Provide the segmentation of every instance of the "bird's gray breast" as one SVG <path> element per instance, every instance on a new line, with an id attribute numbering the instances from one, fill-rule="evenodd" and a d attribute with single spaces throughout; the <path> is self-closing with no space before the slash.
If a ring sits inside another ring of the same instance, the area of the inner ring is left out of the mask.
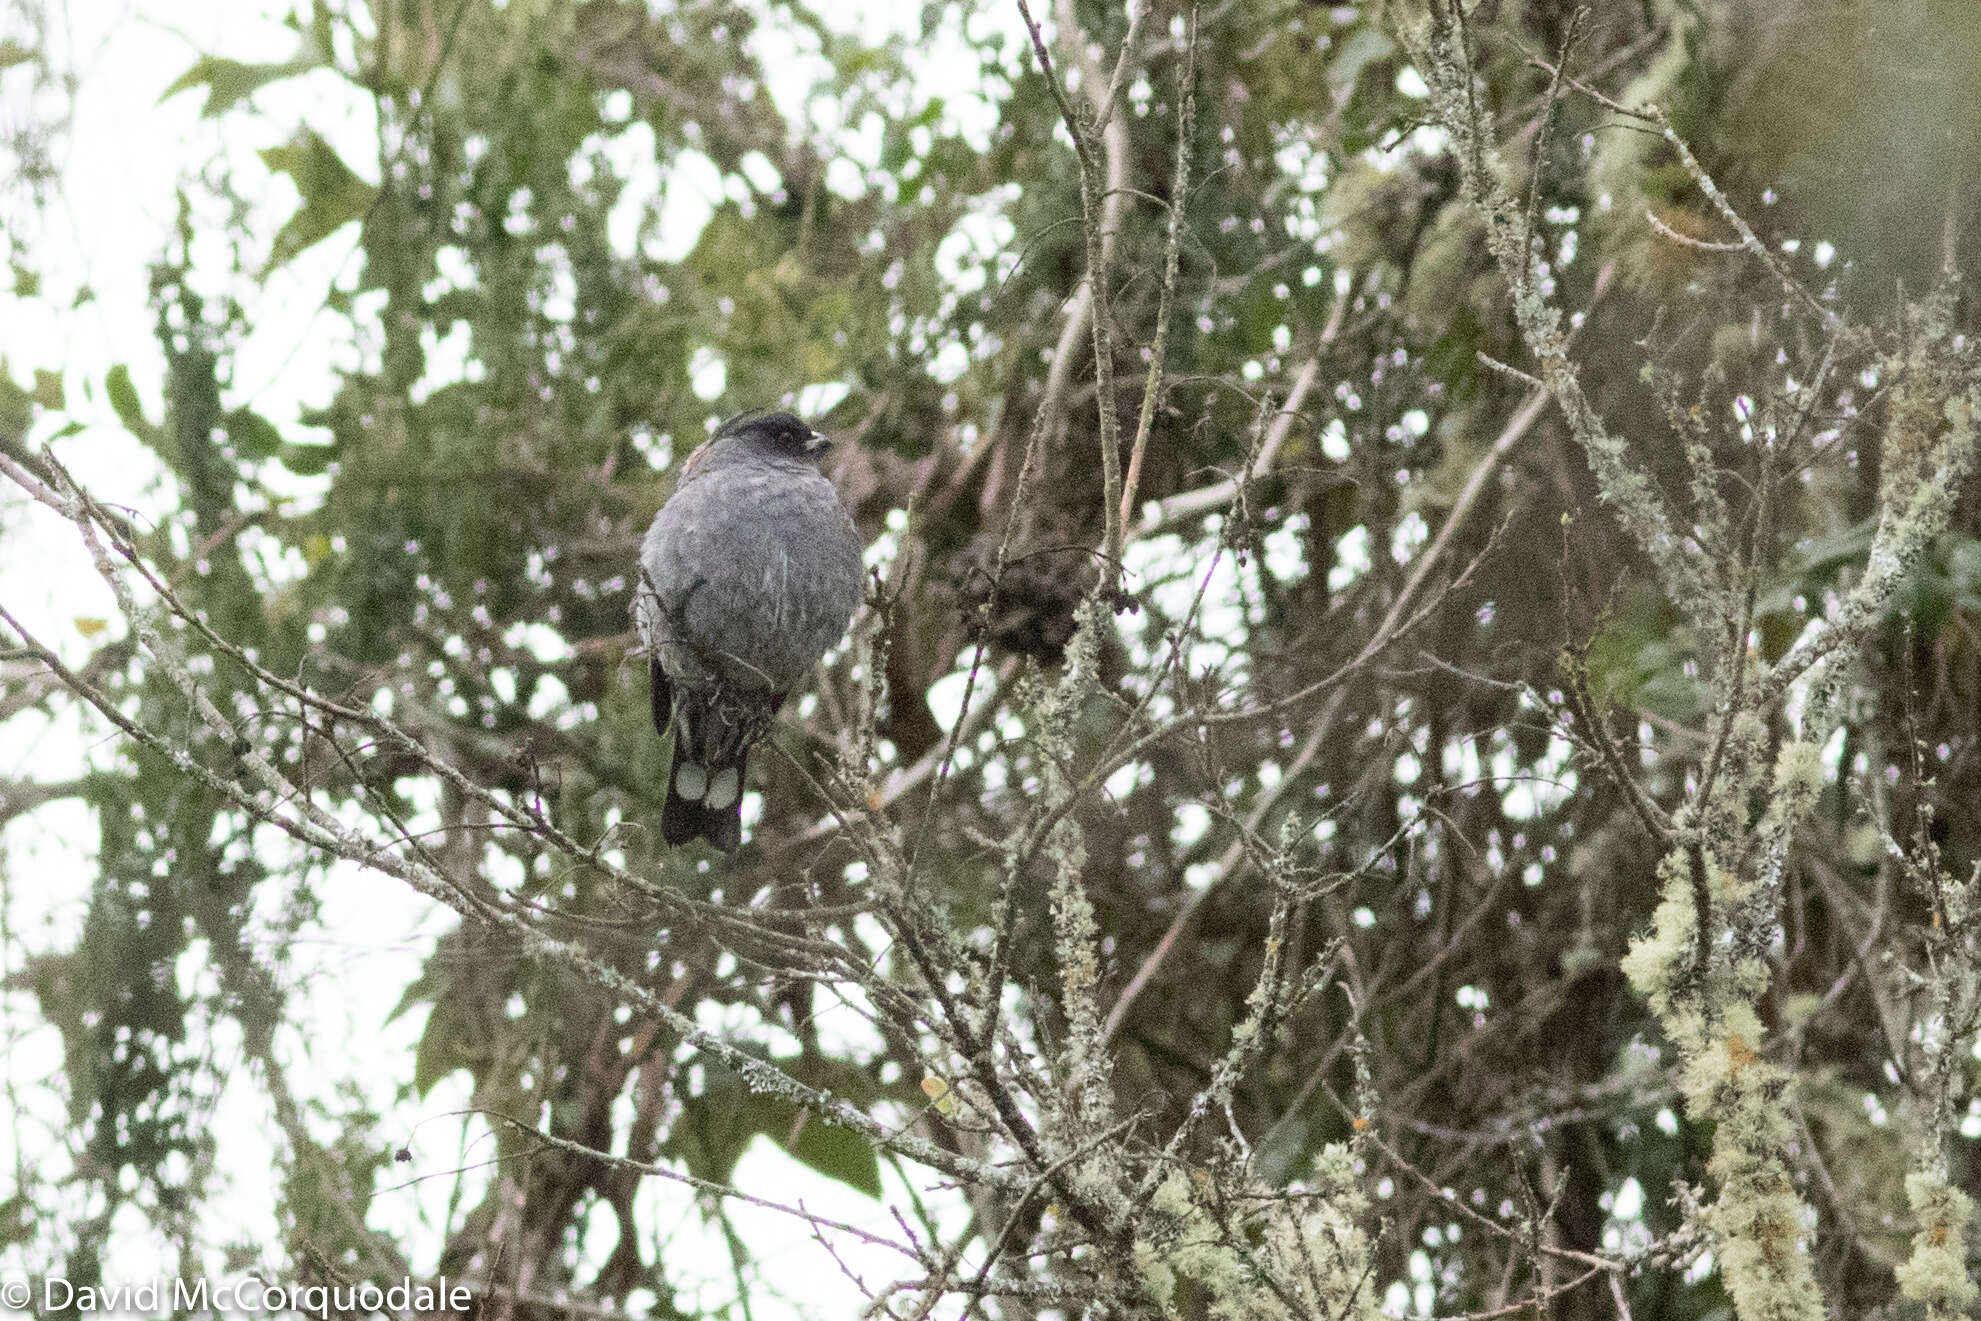
<path id="1" fill-rule="evenodd" d="M 641 597 L 637 617 L 641 633 L 670 679 L 693 686 L 718 681 L 726 686 L 782 693 L 800 683 L 825 651 L 841 637 L 861 596 L 861 548 L 858 536 L 829 481 L 806 463 L 747 460 L 722 464 L 687 479 L 657 515 L 643 543 Z"/>

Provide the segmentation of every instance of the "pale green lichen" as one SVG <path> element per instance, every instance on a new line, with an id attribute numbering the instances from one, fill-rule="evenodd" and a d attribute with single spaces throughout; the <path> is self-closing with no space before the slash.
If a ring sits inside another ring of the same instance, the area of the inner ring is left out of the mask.
<path id="1" fill-rule="evenodd" d="M 1708 1034 L 1702 1021 L 1690 1017 L 1675 1019 L 1669 1026 L 1685 1057 L 1681 1072 L 1681 1089 L 1689 1105 L 1698 1111 L 1714 1108 L 1734 1095 L 1729 1089 L 1753 1084 L 1752 1072 L 1770 1068 L 1755 1050 L 1764 1029 L 1750 1005 L 1730 1005 L 1718 1021 L 1718 1032 Z"/>
<path id="2" fill-rule="evenodd" d="M 1690 1112 L 1714 1117 L 1718 1125 L 1708 1171 L 1720 1180 L 1720 1196 L 1709 1212 L 1707 1224 L 1721 1235 L 1721 1271 L 1742 1321 L 1800 1321 L 1825 1315 L 1806 1241 L 1814 1220 L 1795 1191 L 1786 1155 L 1797 1136 L 1784 1100 L 1789 1077 L 1756 1051 L 1762 1024 L 1745 1004 L 1728 1007 L 1723 1034 L 1690 1060 L 1684 1081 Z"/>
<path id="3" fill-rule="evenodd" d="M 1155 1245 L 1145 1238 L 1137 1238 L 1131 1246 L 1131 1255 L 1133 1266 L 1145 1296 L 1166 1313 L 1174 1299 L 1176 1287 L 1176 1273 L 1162 1257 Z"/>
<path id="4" fill-rule="evenodd" d="M 1921 1171 L 1908 1174 L 1905 1183 L 1908 1200 L 1920 1226 L 1913 1239 L 1911 1256 L 1895 1269 L 1902 1296 L 1926 1304 L 1929 1321 L 1945 1321 L 1967 1314 L 1981 1294 L 1967 1274 L 1965 1233 L 1972 1216 L 1972 1200 L 1938 1174 Z"/>
<path id="5" fill-rule="evenodd" d="M 1654 912 L 1649 931 L 1634 940 L 1621 961 L 1621 968 L 1635 990 L 1649 1001 L 1654 1012 L 1662 1018 L 1670 1009 L 1670 986 L 1676 971 L 1695 943 L 1696 931 L 1695 907 L 1689 892 L 1668 882 L 1663 898 Z"/>
<path id="6" fill-rule="evenodd" d="M 1719 1182 L 1719 1197 L 1703 1218 L 1718 1237 L 1721 1274 L 1741 1321 L 1818 1321 L 1825 1313 L 1808 1251 L 1808 1212 L 1794 1188 L 1786 1154 L 1796 1138 L 1784 1101 L 1791 1079 L 1759 1052 L 1765 1029 L 1753 1005 L 1769 983 L 1765 960 L 1734 955 L 1731 948 L 1711 945 L 1702 964 L 1698 941 L 1699 899 L 1694 886 L 1695 866 L 1703 868 L 1713 929 L 1730 930 L 1723 915 L 1738 912 L 1746 921 L 1757 883 L 1720 862 L 1702 843 L 1695 857 L 1691 847 L 1674 848 L 1660 863 L 1664 894 L 1648 933 L 1633 944 L 1622 965 L 1632 984 L 1648 1001 L 1678 1053 L 1680 1086 L 1689 1114 L 1715 1122 L 1714 1150 L 1707 1169 Z M 1728 735 L 1727 794 L 1743 796 L 1765 749 L 1764 730 L 1737 720 Z M 1806 785 L 1802 752 L 1786 757 L 1789 780 Z"/>
<path id="7" fill-rule="evenodd" d="M 1298 1196 L 1278 1199 L 1261 1186 L 1244 1190 L 1258 1196 L 1233 1198 L 1229 1187 L 1214 1192 L 1211 1174 L 1171 1168 L 1156 1186 L 1132 1254 L 1145 1296 L 1166 1310 L 1181 1279 L 1187 1279 L 1203 1292 L 1207 1315 L 1219 1321 L 1274 1321 L 1321 1316 L 1347 1321 L 1376 1321 L 1382 1315 L 1374 1286 L 1372 1244 L 1362 1226 L 1369 1210 L 1352 1147 L 1332 1143 L 1317 1156 L 1309 1186 L 1290 1190 Z"/>
<path id="8" fill-rule="evenodd" d="M 1067 812 L 1049 829 L 1042 852 L 1054 868 L 1050 896 L 1053 935 L 1061 976 L 1062 1006 L 1070 1025 L 1063 1066 L 1076 1126 L 1066 1137 L 1068 1146 L 1087 1143 L 1113 1119 L 1113 1092 L 1098 997 L 1101 969 L 1099 952 L 1100 932 L 1082 880 L 1086 859 L 1083 835 L 1076 815 Z M 1057 682 L 1047 686 L 1038 703 L 1040 805 L 1051 809 L 1063 804 L 1072 790 L 1060 768 L 1070 762 L 1073 745 L 1072 728 L 1093 685 L 1100 647 L 1100 631 L 1109 615 L 1097 596 L 1088 596 L 1076 610 L 1076 631 L 1068 646 L 1064 668 Z M 1121 1196 L 1110 1175 L 1109 1201 Z M 1098 1157 L 1083 1163 L 1093 1167 Z"/>
<path id="9" fill-rule="evenodd" d="M 1768 743 L 1768 725 L 1759 712 L 1750 708 L 1738 711 L 1731 720 L 1725 759 L 1735 780 L 1743 788 L 1757 787 L 1763 772 L 1762 755 Z"/>
<path id="10" fill-rule="evenodd" d="M 1826 1315 L 1810 1261 L 1804 1231 L 1804 1206 L 1784 1175 L 1771 1184 L 1728 1183 L 1709 1213 L 1709 1224 L 1722 1237 L 1721 1273 L 1741 1321 L 1804 1321 Z"/>
<path id="11" fill-rule="evenodd" d="M 1510 187 L 1492 118 L 1481 104 L 1460 11 L 1435 3 L 1392 6 L 1386 13 L 1430 88 L 1432 117 L 1446 131 L 1536 370 L 1588 458 L 1602 501 L 1653 563 L 1664 594 L 1704 632 L 1730 638 L 1719 668 L 1710 755 L 1687 802 L 1662 829 L 1669 846 L 1658 867 L 1659 900 L 1648 930 L 1633 942 L 1621 965 L 1675 1047 L 1688 1112 L 1715 1125 L 1710 1168 L 1719 1196 L 1697 1219 L 1717 1236 L 1721 1274 L 1741 1321 L 1826 1321 L 1808 1244 L 1816 1222 L 1793 1185 L 1790 1076 L 1762 1055 L 1764 1035 L 1755 1006 L 1768 988 L 1792 834 L 1823 794 L 1826 778 L 1819 749 L 1839 715 L 1846 664 L 1947 519 L 1960 483 L 1975 462 L 1978 391 L 1973 353 L 1954 334 L 1952 281 L 1909 314 L 1907 340 L 1880 373 L 1895 383 L 1886 412 L 1878 518 L 1864 573 L 1822 627 L 1808 632 L 1772 667 L 1747 649 L 1753 599 L 1740 580 L 1754 569 L 1730 543 L 1710 451 L 1688 450 L 1699 517 L 1686 538 L 1660 490 L 1582 391 L 1548 288 L 1537 276 L 1527 223 Z M 1942 1310 L 1971 1304 L 1959 1243 L 1968 1208 L 1935 1191 L 1920 1214 L 1926 1237 L 1907 1266 L 1908 1294 Z M 1658 113 L 1654 117 L 1693 181 L 1763 262 L 1774 262 Z M 1807 685 L 1802 729 L 1770 759 L 1773 714 L 1797 682 Z M 1835 314 L 1810 302 L 1827 323 Z"/>
<path id="12" fill-rule="evenodd" d="M 1892 847 L 1908 878 L 1930 893 L 1935 903 L 1931 922 L 1922 931 L 1927 954 L 1920 974 L 1932 1007 L 1917 1020 L 1913 1036 L 1920 1066 L 1911 1080 L 1924 1103 L 1913 1110 L 1917 1144 L 1914 1166 L 1905 1181 L 1907 1197 L 1918 1223 L 1910 1257 L 1895 1270 L 1902 1295 L 1925 1304 L 1927 1321 L 1947 1321 L 1970 1314 L 1978 1293 L 1967 1272 L 1966 1232 L 1974 1211 L 1969 1196 L 1951 1183 L 1948 1151 L 1957 1133 L 1970 1062 L 1971 1028 L 1981 996 L 1972 913 L 1974 892 L 1981 883 L 1981 863 L 1964 882 L 1944 871 L 1936 847 L 1922 840 L 1909 854 Z"/>
<path id="13" fill-rule="evenodd" d="M 1821 793 L 1826 784 L 1826 775 L 1822 760 L 1821 748 L 1813 742 L 1798 740 L 1784 743 L 1777 756 L 1774 775 L 1776 783 L 1783 791 L 1793 792 L 1812 800 Z"/>

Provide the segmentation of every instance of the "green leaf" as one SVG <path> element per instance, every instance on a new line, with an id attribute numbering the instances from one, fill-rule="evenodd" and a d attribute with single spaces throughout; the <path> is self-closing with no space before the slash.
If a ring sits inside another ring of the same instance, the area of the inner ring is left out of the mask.
<path id="1" fill-rule="evenodd" d="M 31 396 L 16 385 L 7 371 L 4 359 L 0 357 L 0 434 L 24 432 L 32 421 Z"/>
<path id="2" fill-rule="evenodd" d="M 262 87 L 274 82 L 309 71 L 321 63 L 316 59 L 301 58 L 280 64 L 251 64 L 216 56 L 202 56 L 161 94 L 160 103 L 184 91 L 204 85 L 208 90 L 201 117 L 212 118 L 224 113 Z"/>
<path id="3" fill-rule="evenodd" d="M 789 1150 L 794 1157 L 816 1171 L 877 1199 L 881 1196 L 879 1165 L 873 1148 L 855 1132 L 806 1113 Z"/>
<path id="4" fill-rule="evenodd" d="M 1807 622 L 1805 617 L 1799 613 L 1784 609 L 1757 615 L 1760 649 L 1762 657 L 1771 664 L 1783 656 L 1801 634 Z"/>
<path id="5" fill-rule="evenodd" d="M 449 966 L 443 963 L 440 967 L 429 966 L 409 985 L 385 1021 L 389 1023 L 422 1004 L 432 1006 L 415 1050 L 412 1081 L 416 1096 L 426 1096 L 437 1083 L 459 1068 L 473 1072 L 479 1060 L 477 1052 L 486 1035 L 473 1010 L 472 996 L 454 982 Z"/>
<path id="6" fill-rule="evenodd" d="M 268 420 L 252 410 L 243 407 L 230 412 L 225 419 L 227 433 L 236 450 L 242 457 L 261 460 L 272 458 L 282 451 L 284 441 L 280 431 Z"/>
<path id="7" fill-rule="evenodd" d="M 276 236 L 267 267 L 272 270 L 349 223 L 366 216 L 377 190 L 359 178 L 318 134 L 305 127 L 287 145 L 263 150 L 260 154 L 271 171 L 289 174 L 302 198 L 302 205 Z"/>
<path id="8" fill-rule="evenodd" d="M 0 40 L 0 71 L 21 64 L 35 61 L 40 58 L 38 53 L 27 48 L 12 39 Z"/>
<path id="9" fill-rule="evenodd" d="M 333 38 L 334 18 L 326 0 L 312 0 L 310 29 L 307 40 L 311 41 L 315 50 L 325 52 L 333 50 Z M 327 57 L 323 63 L 329 64 Z"/>
<path id="10" fill-rule="evenodd" d="M 39 1221 L 35 1207 L 23 1196 L 17 1194 L 0 1203 L 0 1247 L 10 1247 L 33 1244 Z"/>
<path id="11" fill-rule="evenodd" d="M 328 32 L 323 30 L 300 36 L 296 54 L 286 61 L 278 63 L 248 63 L 217 56 L 203 56 L 168 87 L 158 100 L 162 102 L 184 91 L 204 85 L 209 91 L 201 116 L 210 118 L 220 115 L 265 85 L 327 66 Z"/>
<path id="12" fill-rule="evenodd" d="M 755 1096 L 739 1078 L 725 1070 L 713 1070 L 707 1075 L 704 1093 L 684 1098 L 679 1116 L 662 1147 L 663 1154 L 682 1160 L 691 1174 L 716 1181 L 728 1181 L 748 1142 L 759 1133 L 768 1133 L 781 1117 L 788 1121 L 789 1108 L 775 1098 Z"/>
<path id="13" fill-rule="evenodd" d="M 64 391 L 61 373 L 37 368 L 34 373 L 35 383 L 33 398 L 47 410 L 61 410 L 64 406 Z"/>
<path id="14" fill-rule="evenodd" d="M 338 446 L 333 442 L 328 444 L 313 444 L 290 442 L 280 446 L 279 458 L 285 468 L 297 475 L 319 475 L 326 471 L 330 463 L 336 459 Z"/>
<path id="15" fill-rule="evenodd" d="M 156 430 L 144 415 L 139 397 L 126 365 L 120 363 L 112 366 L 106 375 L 105 388 L 110 404 L 126 429 L 141 437 L 150 437 Z"/>

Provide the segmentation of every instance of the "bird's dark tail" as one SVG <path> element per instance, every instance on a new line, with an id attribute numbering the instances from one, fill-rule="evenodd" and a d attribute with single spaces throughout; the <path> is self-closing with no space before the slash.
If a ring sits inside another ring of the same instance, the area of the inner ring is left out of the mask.
<path id="1" fill-rule="evenodd" d="M 669 846 L 678 846 L 699 837 L 725 853 L 733 852 L 741 841 L 740 805 L 746 782 L 747 752 L 766 732 L 785 694 L 773 694 L 763 701 L 738 700 L 711 686 L 680 686 L 671 682 L 656 657 L 650 661 L 652 716 L 657 732 L 674 736 L 661 824 L 662 836 Z"/>
<path id="2" fill-rule="evenodd" d="M 697 760 L 678 724 L 661 821 L 661 834 L 668 845 L 677 846 L 699 837 L 725 853 L 733 852 L 739 844 L 741 831 L 740 812 L 746 766 L 746 753 L 738 748 L 732 760 L 719 764 Z"/>
<path id="3" fill-rule="evenodd" d="M 758 731 L 734 704 L 712 699 L 706 689 L 676 689 L 656 660 L 651 664 L 653 719 L 658 732 L 673 731 L 673 745 L 661 823 L 665 843 L 675 847 L 701 837 L 726 854 L 738 848 L 741 834 L 740 809 L 745 783 L 747 752 Z"/>

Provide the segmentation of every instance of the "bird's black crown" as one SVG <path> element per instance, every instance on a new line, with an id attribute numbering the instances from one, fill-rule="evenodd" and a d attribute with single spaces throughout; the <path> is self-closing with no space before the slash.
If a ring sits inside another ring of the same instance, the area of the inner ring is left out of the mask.
<path id="1" fill-rule="evenodd" d="M 732 418 L 722 424 L 712 439 L 717 440 L 735 438 L 794 457 L 815 458 L 828 446 L 829 440 L 809 424 L 791 413 L 753 410 Z"/>

